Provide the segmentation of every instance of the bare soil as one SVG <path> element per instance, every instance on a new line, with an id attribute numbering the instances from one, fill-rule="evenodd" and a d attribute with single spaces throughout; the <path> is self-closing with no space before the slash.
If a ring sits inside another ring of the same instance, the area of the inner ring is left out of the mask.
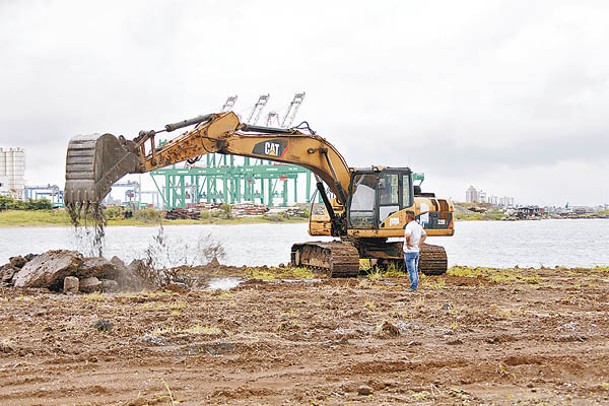
<path id="1" fill-rule="evenodd" d="M 93 405 L 304 404 L 607 404 L 609 400 L 609 271 L 601 269 L 484 270 L 458 269 L 452 275 L 424 278 L 420 292 L 407 294 L 408 278 L 375 275 L 361 278 L 278 281 L 249 280 L 229 291 L 157 291 L 140 293 L 69 295 L 7 288 L 0 291 L 0 405 Z"/>

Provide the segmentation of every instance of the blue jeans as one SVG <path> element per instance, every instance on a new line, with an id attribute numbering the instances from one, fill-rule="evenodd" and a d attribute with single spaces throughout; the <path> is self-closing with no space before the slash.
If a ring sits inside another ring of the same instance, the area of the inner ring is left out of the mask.
<path id="1" fill-rule="evenodd" d="M 419 277 L 418 272 L 419 259 L 420 255 L 419 252 L 408 252 L 404 254 L 406 268 L 409 275 L 410 283 L 411 283 L 410 288 L 413 290 L 417 290 L 418 288 Z"/>

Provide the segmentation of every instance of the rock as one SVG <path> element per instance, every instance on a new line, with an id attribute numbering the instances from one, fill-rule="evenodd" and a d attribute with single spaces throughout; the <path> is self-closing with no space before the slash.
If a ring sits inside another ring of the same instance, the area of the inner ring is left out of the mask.
<path id="1" fill-rule="evenodd" d="M 112 324 L 107 320 L 103 319 L 99 319 L 94 325 L 94 326 L 98 331 L 103 332 L 107 332 L 111 330 L 112 328 Z"/>
<path id="2" fill-rule="evenodd" d="M 138 259 L 134 259 L 127 267 L 130 271 L 134 273 L 143 272 L 148 268 L 149 268 L 143 260 Z"/>
<path id="3" fill-rule="evenodd" d="M 64 278 L 63 292 L 66 293 L 78 293 L 79 289 L 79 279 L 73 276 L 69 276 Z"/>
<path id="4" fill-rule="evenodd" d="M 4 340 L 0 341 L 0 353 L 10 353 L 14 351 L 14 349 L 11 342 L 7 340 Z"/>
<path id="5" fill-rule="evenodd" d="M 117 271 L 117 276 L 111 279 L 115 280 L 118 284 L 118 287 L 122 290 L 138 289 L 138 284 L 133 272 L 129 269 L 121 259 L 115 256 L 111 258 L 110 263 L 114 266 Z"/>
<path id="6" fill-rule="evenodd" d="M 377 327 L 375 331 L 375 335 L 382 337 L 388 338 L 392 337 L 396 337 L 400 335 L 400 329 L 388 321 L 384 321 L 381 325 L 377 326 Z"/>
<path id="7" fill-rule="evenodd" d="M 62 289 L 64 277 L 73 275 L 82 262 L 82 255 L 76 251 L 60 250 L 51 250 L 35 257 L 31 260 L 15 275 L 13 279 L 15 287 L 24 288 L 39 288 L 44 287 L 58 291 Z"/>
<path id="8" fill-rule="evenodd" d="M 213 267 L 219 267 L 221 265 L 217 257 L 215 255 L 210 261 L 208 265 L 208 266 Z"/>
<path id="9" fill-rule="evenodd" d="M 160 274 L 154 271 L 151 266 L 142 260 L 136 259 L 131 262 L 128 266 L 129 275 L 131 278 L 130 284 L 133 289 L 140 289 L 144 288 L 148 286 L 153 286 L 155 287 L 160 285 L 161 278 Z"/>
<path id="10" fill-rule="evenodd" d="M 89 257 L 84 259 L 77 272 L 77 276 L 80 278 L 94 277 L 108 279 L 115 279 L 118 275 L 120 271 L 114 264 L 102 257 Z"/>
<path id="11" fill-rule="evenodd" d="M 101 291 L 104 292 L 115 292 L 119 290 L 119 284 L 117 281 L 108 279 L 102 279 L 101 282 Z"/>
<path id="12" fill-rule="evenodd" d="M 365 385 L 362 385 L 358 387 L 358 394 L 363 396 L 367 396 L 372 394 L 373 393 L 373 389 L 369 386 Z"/>
<path id="13" fill-rule="evenodd" d="M 12 257 L 9 259 L 10 263 L 10 266 L 14 269 L 20 270 L 29 261 L 25 259 L 26 258 L 19 256 L 15 256 L 17 257 Z"/>
<path id="14" fill-rule="evenodd" d="M 79 280 L 80 290 L 83 292 L 92 292 L 101 290 L 102 284 L 102 282 L 96 277 L 87 277 L 89 278 L 84 278 Z"/>
<path id="15" fill-rule="evenodd" d="M 30 254 L 28 254 L 24 257 L 27 262 L 31 261 L 34 258 L 38 256 L 38 254 L 28 253 Z"/>
<path id="16" fill-rule="evenodd" d="M 17 271 L 14 269 L 8 264 L 6 265 L 0 269 L 0 272 L 1 282 L 5 283 L 10 284 L 14 276 Z"/>
<path id="17" fill-rule="evenodd" d="M 120 258 L 116 256 L 114 256 L 110 259 L 110 263 L 112 263 L 115 267 L 120 268 L 126 268 L 126 264 Z"/>
<path id="18" fill-rule="evenodd" d="M 184 293 L 188 291 L 188 287 L 185 283 L 181 282 L 175 282 L 171 281 L 173 282 L 168 282 L 165 287 L 165 289 L 175 292 L 180 293 Z"/>

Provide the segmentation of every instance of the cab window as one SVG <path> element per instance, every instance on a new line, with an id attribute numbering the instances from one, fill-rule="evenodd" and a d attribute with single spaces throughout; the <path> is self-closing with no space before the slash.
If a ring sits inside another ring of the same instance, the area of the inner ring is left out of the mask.
<path id="1" fill-rule="evenodd" d="M 378 175 L 374 174 L 362 174 L 354 176 L 353 187 L 353 193 L 349 213 L 351 223 L 354 228 L 369 228 L 373 226 L 374 221 L 376 194 L 376 189 L 378 185 Z"/>
<path id="2" fill-rule="evenodd" d="M 398 174 L 390 174 L 384 173 L 379 181 L 379 222 L 384 221 L 387 217 L 400 210 L 399 203 L 399 178 Z"/>
<path id="3" fill-rule="evenodd" d="M 402 208 L 409 207 L 413 204 L 411 193 L 410 176 L 409 178 L 408 174 L 403 174 L 402 177 L 402 181 L 403 189 L 401 206 Z"/>
<path id="4" fill-rule="evenodd" d="M 398 174 L 386 174 L 379 180 L 380 201 L 380 205 L 397 205 L 398 203 L 399 195 Z"/>

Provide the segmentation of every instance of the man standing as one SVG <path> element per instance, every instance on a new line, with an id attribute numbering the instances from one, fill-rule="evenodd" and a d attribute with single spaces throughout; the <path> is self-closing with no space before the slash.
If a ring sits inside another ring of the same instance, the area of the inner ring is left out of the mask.
<path id="1" fill-rule="evenodd" d="M 421 225 L 415 221 L 415 216 L 413 211 L 406 211 L 406 220 L 407 224 L 405 228 L 404 255 L 406 268 L 408 272 L 411 285 L 410 286 L 410 291 L 416 292 L 418 288 L 418 282 L 419 278 L 418 273 L 418 268 L 420 253 L 420 249 L 427 236 L 425 231 Z"/>

